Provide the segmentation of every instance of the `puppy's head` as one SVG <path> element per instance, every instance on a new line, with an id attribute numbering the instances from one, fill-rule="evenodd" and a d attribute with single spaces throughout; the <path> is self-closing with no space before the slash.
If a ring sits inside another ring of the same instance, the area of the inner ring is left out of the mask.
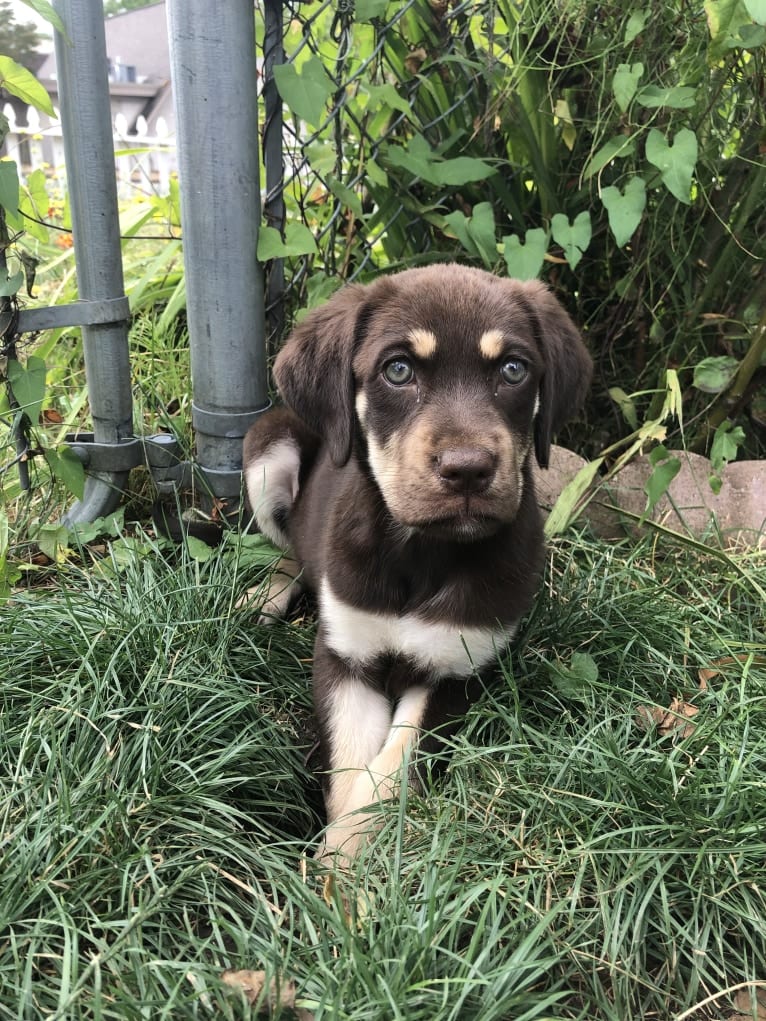
<path id="1" fill-rule="evenodd" d="M 405 271 L 367 286 L 347 286 L 321 308 L 310 313 L 294 331 L 277 359 L 274 372 L 284 400 L 327 445 L 335 464 L 342 465 L 351 457 L 355 436 L 391 515 L 401 524 L 428 534 L 467 541 L 487 536 L 518 513 L 524 483 L 523 467 L 533 447 L 540 466 L 547 466 L 552 437 L 583 400 L 591 376 L 591 360 L 573 324 L 559 303 L 541 283 L 502 279 L 482 271 L 450 264 Z"/>

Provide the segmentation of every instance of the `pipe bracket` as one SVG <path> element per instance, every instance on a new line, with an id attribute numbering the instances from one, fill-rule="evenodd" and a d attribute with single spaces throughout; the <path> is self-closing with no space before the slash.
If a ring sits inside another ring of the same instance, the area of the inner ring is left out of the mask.
<path id="1" fill-rule="evenodd" d="M 267 401 L 265 405 L 257 410 L 240 413 L 216 412 L 207 411 L 192 403 L 192 419 L 194 430 L 208 436 L 213 436 L 231 439 L 240 439 L 245 435 L 251 425 L 258 419 L 260 415 L 270 407 L 271 402 Z"/>
<path id="2" fill-rule="evenodd" d="M 90 473 L 126 472 L 145 462 L 142 440 L 134 437 L 115 443 L 94 442 L 93 433 L 74 433 L 65 435 L 65 442 Z"/>
<path id="3" fill-rule="evenodd" d="M 103 325 L 124 322 L 130 318 L 130 306 L 126 295 L 114 298 L 97 300 L 78 300 L 69 304 L 19 310 L 15 326 L 18 333 L 30 333 L 44 330 L 75 326 L 86 326 Z"/>

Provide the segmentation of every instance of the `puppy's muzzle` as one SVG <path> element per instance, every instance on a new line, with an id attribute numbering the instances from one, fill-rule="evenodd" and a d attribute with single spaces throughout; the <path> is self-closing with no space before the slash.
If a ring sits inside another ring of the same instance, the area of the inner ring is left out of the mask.
<path id="1" fill-rule="evenodd" d="M 436 469 L 438 476 L 445 487 L 451 492 L 461 495 L 479 494 L 485 492 L 494 480 L 497 466 L 497 458 L 491 451 L 481 447 L 465 446 L 450 448 L 435 455 Z"/>

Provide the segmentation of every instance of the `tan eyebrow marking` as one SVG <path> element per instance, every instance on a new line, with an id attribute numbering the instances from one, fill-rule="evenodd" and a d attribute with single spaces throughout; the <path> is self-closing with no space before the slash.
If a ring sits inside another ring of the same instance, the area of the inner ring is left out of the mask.
<path id="1" fill-rule="evenodd" d="M 364 429 L 367 412 L 368 404 L 366 396 L 364 392 L 360 391 L 356 396 L 355 403 L 356 414 L 363 429 Z"/>
<path id="2" fill-rule="evenodd" d="M 504 341 L 502 332 L 497 329 L 491 329 L 483 333 L 479 341 L 479 348 L 481 353 L 486 359 L 491 360 L 498 358 L 502 354 L 504 346 Z"/>
<path id="3" fill-rule="evenodd" d="M 433 332 L 420 328 L 415 328 L 409 332 L 408 337 L 416 357 L 423 359 L 431 358 L 435 353 L 437 345 L 437 339 Z"/>

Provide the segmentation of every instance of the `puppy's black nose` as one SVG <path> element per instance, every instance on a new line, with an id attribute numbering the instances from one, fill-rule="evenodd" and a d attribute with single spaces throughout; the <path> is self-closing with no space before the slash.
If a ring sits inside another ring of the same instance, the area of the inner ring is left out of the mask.
<path id="1" fill-rule="evenodd" d="M 486 490 L 494 477 L 496 464 L 494 454 L 482 447 L 459 447 L 449 449 L 436 456 L 437 473 L 450 489 L 457 493 L 480 493 Z"/>

